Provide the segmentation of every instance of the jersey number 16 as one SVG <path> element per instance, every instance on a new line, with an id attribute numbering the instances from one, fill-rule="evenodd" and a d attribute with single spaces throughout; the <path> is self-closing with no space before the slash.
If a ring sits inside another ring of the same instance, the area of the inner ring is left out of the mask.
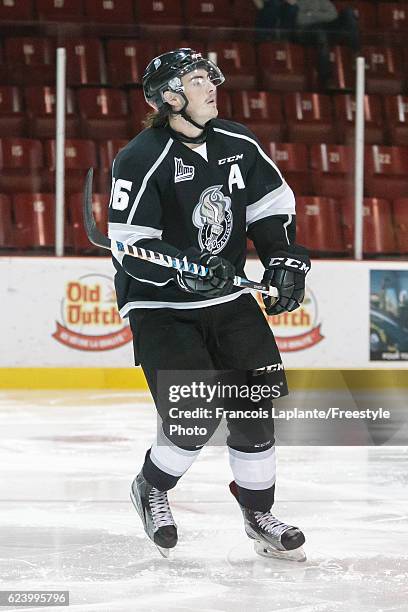
<path id="1" fill-rule="evenodd" d="M 125 210 L 129 203 L 129 193 L 132 188 L 132 181 L 121 179 L 117 179 L 113 178 L 111 191 L 110 202 L 109 206 L 117 210 Z"/>

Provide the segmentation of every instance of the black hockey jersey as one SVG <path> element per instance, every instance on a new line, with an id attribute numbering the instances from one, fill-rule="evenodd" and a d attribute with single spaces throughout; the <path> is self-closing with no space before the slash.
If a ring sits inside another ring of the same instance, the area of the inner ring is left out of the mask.
<path id="1" fill-rule="evenodd" d="M 209 124 L 206 142 L 197 149 L 191 149 L 171 136 L 167 128 L 148 128 L 135 137 L 115 158 L 112 169 L 112 185 L 109 208 L 109 238 L 132 245 L 137 244 L 146 248 L 174 256 L 191 246 L 223 256 L 234 265 L 238 275 L 244 276 L 247 234 L 252 238 L 262 260 L 273 251 L 275 242 L 293 242 L 295 199 L 292 191 L 273 162 L 263 150 L 256 138 L 244 125 L 214 118 Z M 115 283 L 119 309 L 123 317 L 133 308 L 198 308 L 228 301 L 236 298 L 247 290 L 236 288 L 231 295 L 209 299 L 182 291 L 175 281 L 175 271 L 113 251 L 113 262 L 116 268 Z"/>

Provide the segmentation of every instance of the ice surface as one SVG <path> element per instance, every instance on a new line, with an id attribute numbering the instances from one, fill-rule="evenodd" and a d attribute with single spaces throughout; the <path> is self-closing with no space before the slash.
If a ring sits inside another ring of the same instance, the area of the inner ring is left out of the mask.
<path id="1" fill-rule="evenodd" d="M 129 497 L 129 485 L 140 466 L 156 430 L 155 410 L 147 396 L 135 393 L 81 392 L 7 392 L 0 395 L 0 589 L 61 589 L 70 590 L 70 611 L 212 612 L 408 612 L 408 449 L 402 446 L 376 447 L 278 447 L 277 499 L 273 512 L 281 519 L 301 527 L 305 531 L 308 562 L 299 564 L 257 557 L 243 531 L 241 514 L 227 487 L 231 475 L 225 448 L 207 447 L 193 466 L 169 496 L 181 539 L 170 560 L 163 559 L 145 536 Z M 35 607 L 18 610 L 43 610 Z"/>

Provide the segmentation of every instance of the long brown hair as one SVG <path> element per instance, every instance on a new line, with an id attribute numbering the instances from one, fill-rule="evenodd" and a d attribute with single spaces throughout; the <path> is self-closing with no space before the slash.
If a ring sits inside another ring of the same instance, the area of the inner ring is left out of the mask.
<path id="1" fill-rule="evenodd" d="M 145 128 L 160 128 L 165 127 L 168 123 L 169 118 L 172 113 L 171 105 L 165 102 L 158 111 L 153 111 L 148 113 L 142 123 Z"/>

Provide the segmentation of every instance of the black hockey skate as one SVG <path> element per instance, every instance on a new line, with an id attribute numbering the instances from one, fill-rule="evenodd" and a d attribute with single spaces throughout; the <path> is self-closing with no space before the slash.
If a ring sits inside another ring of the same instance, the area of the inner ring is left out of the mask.
<path id="1" fill-rule="evenodd" d="M 174 521 L 169 505 L 166 491 L 161 491 L 149 484 L 145 479 L 141 471 L 131 485 L 130 497 L 143 523 L 144 528 L 147 535 L 154 543 L 162 556 L 168 558 L 170 549 L 176 546 L 178 540 L 177 533 L 177 527 Z"/>
<path id="2" fill-rule="evenodd" d="M 231 492 L 238 502 L 244 518 L 244 522 L 245 530 L 249 538 L 253 539 L 255 551 L 259 555 L 271 558 L 275 558 L 284 559 L 292 561 L 306 561 L 306 556 L 302 547 L 305 541 L 304 534 L 298 528 L 286 524 L 280 521 L 269 512 L 255 511 L 244 507 L 239 503 L 237 487 L 234 480 L 229 486 Z"/>

